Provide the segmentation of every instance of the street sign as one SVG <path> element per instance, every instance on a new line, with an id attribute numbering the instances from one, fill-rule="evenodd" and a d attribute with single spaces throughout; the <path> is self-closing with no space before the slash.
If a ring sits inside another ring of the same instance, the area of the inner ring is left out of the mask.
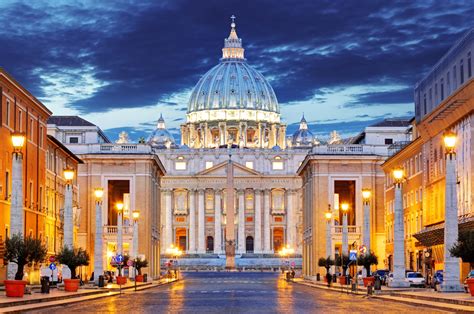
<path id="1" fill-rule="evenodd" d="M 123 256 L 124 255 L 118 254 L 115 259 L 116 262 L 119 263 L 119 264 L 123 262 L 124 259 Z"/>
<path id="2" fill-rule="evenodd" d="M 357 259 L 357 251 L 355 250 L 350 250 L 349 260 L 352 261 L 356 261 Z"/>
<path id="3" fill-rule="evenodd" d="M 56 268 L 56 265 L 54 263 L 50 263 L 49 267 L 53 272 Z"/>
<path id="4" fill-rule="evenodd" d="M 129 259 L 127 262 L 127 266 L 131 267 L 132 265 L 133 267 L 133 262 L 134 264 L 133 260 Z"/>
<path id="5" fill-rule="evenodd" d="M 55 256 L 50 256 L 49 258 L 49 262 L 52 263 L 56 262 L 55 261 Z"/>
<path id="6" fill-rule="evenodd" d="M 360 245 L 359 248 L 359 253 L 364 254 L 367 252 L 367 247 L 364 245 Z"/>

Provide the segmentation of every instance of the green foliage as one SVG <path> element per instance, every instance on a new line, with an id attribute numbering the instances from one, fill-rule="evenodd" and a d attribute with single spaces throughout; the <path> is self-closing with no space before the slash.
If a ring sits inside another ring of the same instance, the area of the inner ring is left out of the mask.
<path id="1" fill-rule="evenodd" d="M 128 262 L 130 258 L 129 255 L 123 255 L 123 261 L 121 265 L 117 264 L 116 264 L 112 266 L 118 269 L 118 276 L 122 276 L 122 270 L 126 265 L 127 267 L 127 262 Z"/>
<path id="2" fill-rule="evenodd" d="M 345 277 L 346 271 L 348 267 L 347 265 L 349 264 L 350 260 L 349 261 L 349 256 L 344 254 L 342 257 L 342 260 L 340 255 L 336 255 L 335 261 L 335 265 L 338 266 L 342 266 L 343 269 L 343 274 Z M 342 265 L 341 264 L 342 261 Z"/>
<path id="3" fill-rule="evenodd" d="M 41 240 L 30 237 L 23 238 L 23 236 L 19 233 L 14 235 L 10 238 L 7 238 L 6 242 L 5 259 L 10 262 L 15 263 L 18 265 L 17 273 L 15 275 L 15 280 L 22 280 L 24 273 L 24 266 L 26 265 L 30 266 L 34 263 L 39 263 L 43 262 L 46 258 L 47 250 L 46 246 L 42 244 Z"/>
<path id="4" fill-rule="evenodd" d="M 67 265 L 71 272 L 71 278 L 74 279 L 76 278 L 76 268 L 80 266 L 85 266 L 89 265 L 89 260 L 90 258 L 88 253 L 84 249 L 80 248 L 76 248 L 72 249 L 66 246 L 64 246 L 60 252 L 56 256 L 58 262 L 61 264 Z"/>
<path id="5" fill-rule="evenodd" d="M 357 263 L 360 265 L 364 266 L 367 272 L 367 277 L 369 277 L 371 273 L 370 269 L 371 265 L 377 265 L 378 263 L 378 259 L 376 255 L 372 252 L 369 253 L 358 255 Z"/>
<path id="6" fill-rule="evenodd" d="M 469 263 L 472 270 L 474 267 L 474 230 L 469 230 L 459 234 L 458 240 L 454 246 L 450 250 L 451 255 L 455 257 L 461 258 L 463 262 Z"/>
<path id="7" fill-rule="evenodd" d="M 138 274 L 141 275 L 141 269 L 147 267 L 148 267 L 148 261 L 145 259 L 142 260 L 138 258 L 135 261 L 134 266 L 137 270 Z"/>
<path id="8" fill-rule="evenodd" d="M 323 267 L 325 267 L 327 272 L 328 273 L 331 266 L 334 265 L 334 260 L 330 259 L 332 258 L 328 256 L 327 258 L 321 257 L 318 261 L 318 266 Z"/>

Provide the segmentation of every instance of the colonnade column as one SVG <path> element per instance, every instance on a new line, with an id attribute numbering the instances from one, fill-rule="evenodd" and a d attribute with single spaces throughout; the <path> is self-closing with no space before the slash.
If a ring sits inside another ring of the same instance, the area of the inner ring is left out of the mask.
<path id="1" fill-rule="evenodd" d="M 205 191 L 204 189 L 200 189 L 199 191 L 198 189 L 198 253 L 203 255 L 206 251 L 205 244 L 205 210 L 204 197 Z"/>
<path id="2" fill-rule="evenodd" d="M 261 253 L 262 251 L 261 225 L 262 221 L 261 204 L 261 192 L 263 191 L 256 189 L 258 190 L 254 190 L 255 192 L 255 220 L 254 218 L 255 224 L 255 231 L 254 248 L 254 252 L 257 253 Z"/>
<path id="3" fill-rule="evenodd" d="M 245 208 L 244 197 L 245 195 L 244 190 L 239 190 L 237 191 L 238 199 L 238 253 L 243 254 L 241 253 L 245 253 Z"/>
<path id="4" fill-rule="evenodd" d="M 215 218 L 214 220 L 215 224 L 214 229 L 215 227 L 214 242 L 214 253 L 217 254 L 221 254 L 222 252 L 222 240 L 221 242 L 222 237 L 221 220 L 222 220 L 221 215 L 221 191 L 219 190 L 215 190 Z"/>
<path id="5" fill-rule="evenodd" d="M 264 222 L 263 238 L 264 242 L 264 253 L 270 253 L 271 249 L 270 248 L 270 190 L 266 189 L 265 191 L 264 189 L 264 218 L 263 216 Z"/>
<path id="6" fill-rule="evenodd" d="M 291 189 L 292 190 L 288 190 L 288 200 L 287 215 L 286 220 L 287 224 L 286 228 L 287 232 L 287 244 L 291 247 L 295 249 L 296 249 L 296 210 L 295 197 L 296 191 Z"/>
<path id="7" fill-rule="evenodd" d="M 195 189 L 190 189 L 189 192 L 189 243 L 189 247 L 188 249 L 189 253 L 196 253 L 196 217 L 195 196 Z"/>
<path id="8" fill-rule="evenodd" d="M 166 189 L 164 190 L 163 190 L 165 198 L 165 212 L 166 216 L 165 225 L 165 248 L 169 247 L 173 241 L 173 232 L 172 225 L 173 227 L 172 199 L 172 190 L 170 189 Z"/>

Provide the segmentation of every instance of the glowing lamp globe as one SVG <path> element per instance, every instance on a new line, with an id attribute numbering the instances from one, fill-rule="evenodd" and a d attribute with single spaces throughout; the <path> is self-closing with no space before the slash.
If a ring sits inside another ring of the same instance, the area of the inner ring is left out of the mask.
<path id="1" fill-rule="evenodd" d="M 341 206 L 341 210 L 342 208 L 343 212 L 347 212 L 349 208 L 349 204 L 347 203 L 342 203 Z"/>
<path id="2" fill-rule="evenodd" d="M 73 180 L 74 178 L 75 173 L 74 169 L 70 168 L 66 168 L 63 172 L 64 179 L 69 182 Z"/>
<path id="3" fill-rule="evenodd" d="M 362 196 L 364 200 L 369 200 L 371 197 L 371 190 L 369 189 L 363 189 L 362 192 Z"/>
<path id="4" fill-rule="evenodd" d="M 94 194 L 96 198 L 97 199 L 102 199 L 104 193 L 103 188 L 97 188 L 94 190 Z"/>
<path id="5" fill-rule="evenodd" d="M 393 176 L 396 181 L 399 182 L 403 179 L 404 175 L 404 172 L 402 168 L 397 168 L 393 170 Z"/>
<path id="6" fill-rule="evenodd" d="M 21 151 L 21 150 L 23 147 L 25 142 L 25 138 L 24 134 L 18 132 L 14 132 L 11 136 L 12 141 L 12 145 L 14 149 L 16 152 Z"/>
<path id="7" fill-rule="evenodd" d="M 443 138 L 445 147 L 448 152 L 452 152 L 454 149 L 456 144 L 457 138 L 456 134 L 453 132 L 446 132 Z"/>

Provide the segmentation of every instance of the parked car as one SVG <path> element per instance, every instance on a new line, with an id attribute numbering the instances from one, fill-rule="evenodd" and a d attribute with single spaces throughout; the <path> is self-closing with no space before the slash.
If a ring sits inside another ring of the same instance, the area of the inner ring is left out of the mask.
<path id="1" fill-rule="evenodd" d="M 387 269 L 379 269 L 375 271 L 373 275 L 375 276 L 379 276 L 380 279 L 382 284 L 385 285 L 387 282 L 387 278 L 389 274 L 389 270 Z"/>
<path id="2" fill-rule="evenodd" d="M 434 273 L 431 283 L 431 287 L 435 289 L 436 290 L 438 290 L 439 285 L 443 282 L 443 271 L 441 270 L 439 270 Z"/>
<path id="3" fill-rule="evenodd" d="M 426 283 L 425 279 L 421 273 L 419 272 L 408 272 L 406 275 L 406 277 L 408 281 L 410 284 L 410 286 L 425 287 L 425 283 Z"/>
<path id="4" fill-rule="evenodd" d="M 466 278 L 465 277 L 464 284 L 464 289 L 466 293 L 469 293 L 469 289 L 467 283 L 467 279 L 474 278 L 474 270 L 471 270 Z"/>

